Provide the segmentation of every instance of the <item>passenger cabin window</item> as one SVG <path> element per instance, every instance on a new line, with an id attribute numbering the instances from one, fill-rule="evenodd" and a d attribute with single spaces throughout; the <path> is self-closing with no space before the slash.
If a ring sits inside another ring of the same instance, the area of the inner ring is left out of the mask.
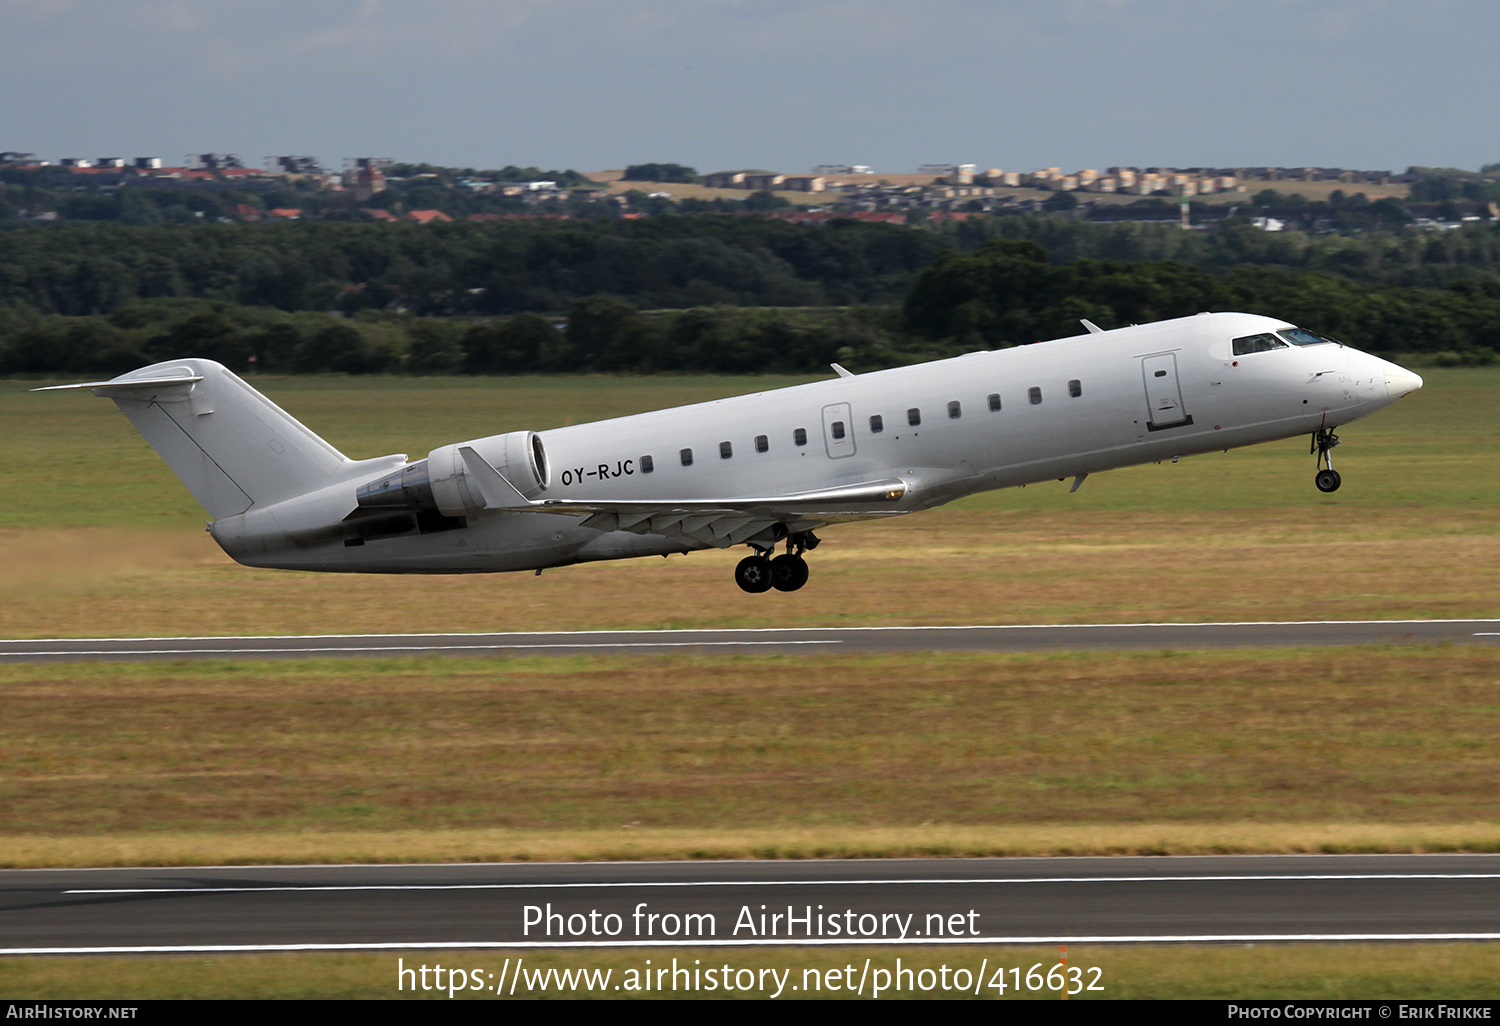
<path id="1" fill-rule="evenodd" d="M 1033 405 L 1039 405 L 1042 401 L 1042 395 L 1040 387 L 1032 387 L 1028 389 L 1029 402 Z"/>
<path id="2" fill-rule="evenodd" d="M 1240 356 L 1269 351 L 1279 348 L 1288 348 L 1287 343 L 1271 333 L 1263 333 L 1234 339 L 1232 343 L 1233 355 Z"/>
<path id="3" fill-rule="evenodd" d="M 1312 332 L 1305 329 L 1295 327 L 1281 330 L 1277 333 L 1289 342 L 1296 346 L 1302 346 L 1322 344 L 1338 344 L 1335 339 Z"/>
<path id="4" fill-rule="evenodd" d="M 997 412 L 1001 410 L 1001 396 L 997 393 L 988 395 L 988 406 L 990 411 Z"/>
<path id="5" fill-rule="evenodd" d="M 640 467 L 642 474 L 648 474 L 654 472 L 654 463 L 652 455 L 643 455 L 639 461 Z"/>
<path id="6" fill-rule="evenodd" d="M 758 435 L 755 439 L 755 450 L 759 453 L 764 453 L 768 451 L 768 437 L 765 435 Z"/>
<path id="7" fill-rule="evenodd" d="M 794 432 L 794 442 L 798 447 L 807 445 L 807 431 L 803 428 L 797 428 Z"/>
<path id="8" fill-rule="evenodd" d="M 959 401 L 950 401 L 947 405 L 948 416 L 952 419 L 957 419 L 961 417 L 961 405 Z"/>
<path id="9" fill-rule="evenodd" d="M 1082 392 L 1080 379 L 1073 379 L 1068 382 L 1068 387 L 1069 395 L 1074 398 L 1081 397 Z"/>
<path id="10" fill-rule="evenodd" d="M 883 432 L 883 417 L 880 415 L 872 415 L 869 420 L 871 433 L 876 434 Z"/>
<path id="11" fill-rule="evenodd" d="M 691 448 L 685 448 L 680 451 L 680 458 L 682 466 L 686 467 L 692 465 L 693 461 L 693 454 Z"/>
<path id="12" fill-rule="evenodd" d="M 840 440 L 845 437 L 846 431 L 844 422 L 840 421 L 834 421 L 831 425 L 831 431 L 832 437 L 836 440 Z"/>
<path id="13" fill-rule="evenodd" d="M 719 450 L 721 459 L 727 459 L 731 458 L 733 454 L 732 443 L 729 441 L 722 441 L 719 446 Z"/>
<path id="14" fill-rule="evenodd" d="M 912 408 L 907 411 L 908 423 L 912 426 L 919 426 L 921 422 L 920 410 L 917 408 Z"/>

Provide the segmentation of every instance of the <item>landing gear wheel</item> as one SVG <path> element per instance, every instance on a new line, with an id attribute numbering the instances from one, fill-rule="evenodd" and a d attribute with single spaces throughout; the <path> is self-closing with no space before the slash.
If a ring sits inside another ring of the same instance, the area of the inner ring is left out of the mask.
<path id="1" fill-rule="evenodd" d="M 774 558 L 770 562 L 772 584 L 778 591 L 789 592 L 798 590 L 807 582 L 809 575 L 808 563 L 800 556 L 788 553 Z"/>
<path id="2" fill-rule="evenodd" d="M 1341 476 L 1332 468 L 1331 450 L 1340 444 L 1338 437 L 1328 428 L 1322 428 L 1313 435 L 1311 452 L 1316 455 L 1316 466 L 1319 468 L 1315 477 L 1315 485 L 1321 492 L 1328 493 L 1335 492 L 1341 485 Z"/>
<path id="3" fill-rule="evenodd" d="M 771 560 L 758 554 L 746 557 L 739 562 L 735 570 L 735 581 L 742 590 L 749 593 L 762 593 L 769 590 L 773 585 L 773 570 Z"/>

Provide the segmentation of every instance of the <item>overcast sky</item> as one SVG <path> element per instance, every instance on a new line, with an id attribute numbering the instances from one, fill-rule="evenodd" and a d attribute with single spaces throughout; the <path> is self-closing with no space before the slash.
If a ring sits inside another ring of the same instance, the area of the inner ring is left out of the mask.
<path id="1" fill-rule="evenodd" d="M 597 171 L 647 161 L 679 161 L 705 171 L 753 166 L 797 173 L 819 163 L 863 163 L 894 174 L 928 162 L 960 162 L 1017 170 L 1135 165 L 1316 165 L 1400 170 L 1414 163 L 1472 168 L 1500 158 L 1500 2 L 1493 0 L 557 0 L 0 0 L 0 149 L 35 152 L 42 158 L 157 155 L 173 163 L 190 151 L 236 152 L 253 165 L 267 154 L 313 154 L 334 167 L 345 156 L 370 155 L 479 168 L 514 164 Z"/>

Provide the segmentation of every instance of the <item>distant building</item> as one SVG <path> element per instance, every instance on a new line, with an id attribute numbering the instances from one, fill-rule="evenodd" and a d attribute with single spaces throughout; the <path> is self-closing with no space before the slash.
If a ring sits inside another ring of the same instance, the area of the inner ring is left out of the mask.
<path id="1" fill-rule="evenodd" d="M 0 151 L 0 166 L 5 166 L 22 165 L 34 163 L 34 154 L 25 152 L 15 151 Z"/>
<path id="2" fill-rule="evenodd" d="M 788 191 L 821 192 L 827 188 L 826 179 L 821 176 L 810 175 L 808 176 L 786 176 L 781 183 L 781 188 Z"/>
<path id="3" fill-rule="evenodd" d="M 327 173 L 315 157 L 307 155 L 281 155 L 264 157 L 265 168 L 272 173 L 294 175 L 313 175 Z"/>
<path id="4" fill-rule="evenodd" d="M 354 174 L 354 181 L 352 185 L 352 193 L 356 202 L 364 202 L 387 188 L 387 182 L 384 176 L 378 168 L 368 166 L 359 169 Z"/>
<path id="5" fill-rule="evenodd" d="M 189 154 L 185 156 L 185 165 L 192 170 L 220 171 L 229 168 L 239 168 L 243 165 L 237 154 L 209 153 Z"/>
<path id="6" fill-rule="evenodd" d="M 404 215 L 400 220 L 423 224 L 453 221 L 450 216 L 438 210 L 415 210 Z"/>
<path id="7" fill-rule="evenodd" d="M 743 188 L 747 171 L 722 171 L 704 175 L 704 185 L 711 188 Z"/>
<path id="8" fill-rule="evenodd" d="M 107 157 L 101 157 L 94 160 L 94 166 L 102 168 L 111 168 L 118 169 L 126 167 L 126 163 L 123 158 Z"/>
<path id="9" fill-rule="evenodd" d="M 163 165 L 161 158 L 157 157 L 135 157 L 131 165 L 138 170 L 154 170 L 161 169 Z"/>
<path id="10" fill-rule="evenodd" d="M 772 172 L 761 172 L 757 173 L 744 173 L 744 187 L 753 191 L 774 190 L 781 186 L 786 179 L 784 175 Z"/>
<path id="11" fill-rule="evenodd" d="M 92 162 L 85 158 L 62 158 L 60 162 L 61 166 L 67 168 L 79 168 L 84 169 L 92 167 Z"/>
<path id="12" fill-rule="evenodd" d="M 347 157 L 342 160 L 346 175 L 355 173 L 363 169 L 383 171 L 391 166 L 394 162 L 392 158 L 370 157 Z"/>
<path id="13" fill-rule="evenodd" d="M 300 208 L 272 208 L 266 212 L 267 218 L 271 220 L 301 220 L 303 212 Z"/>

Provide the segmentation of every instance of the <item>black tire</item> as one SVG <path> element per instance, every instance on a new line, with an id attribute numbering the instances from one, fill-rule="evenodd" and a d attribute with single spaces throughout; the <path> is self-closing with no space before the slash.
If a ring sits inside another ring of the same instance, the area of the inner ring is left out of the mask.
<path id="1" fill-rule="evenodd" d="M 771 561 L 761 555 L 752 555 L 741 560 L 735 570 L 735 581 L 742 590 L 749 593 L 762 593 L 771 589 L 773 585 L 773 573 Z"/>
<path id="2" fill-rule="evenodd" d="M 809 575 L 808 565 L 802 557 L 792 554 L 784 554 L 771 560 L 772 584 L 778 591 L 789 592 L 798 590 L 807 582 Z"/>
<path id="3" fill-rule="evenodd" d="M 1322 492 L 1329 493 L 1337 491 L 1341 483 L 1341 476 L 1335 470 L 1329 469 L 1318 472 L 1315 478 L 1316 487 Z"/>

